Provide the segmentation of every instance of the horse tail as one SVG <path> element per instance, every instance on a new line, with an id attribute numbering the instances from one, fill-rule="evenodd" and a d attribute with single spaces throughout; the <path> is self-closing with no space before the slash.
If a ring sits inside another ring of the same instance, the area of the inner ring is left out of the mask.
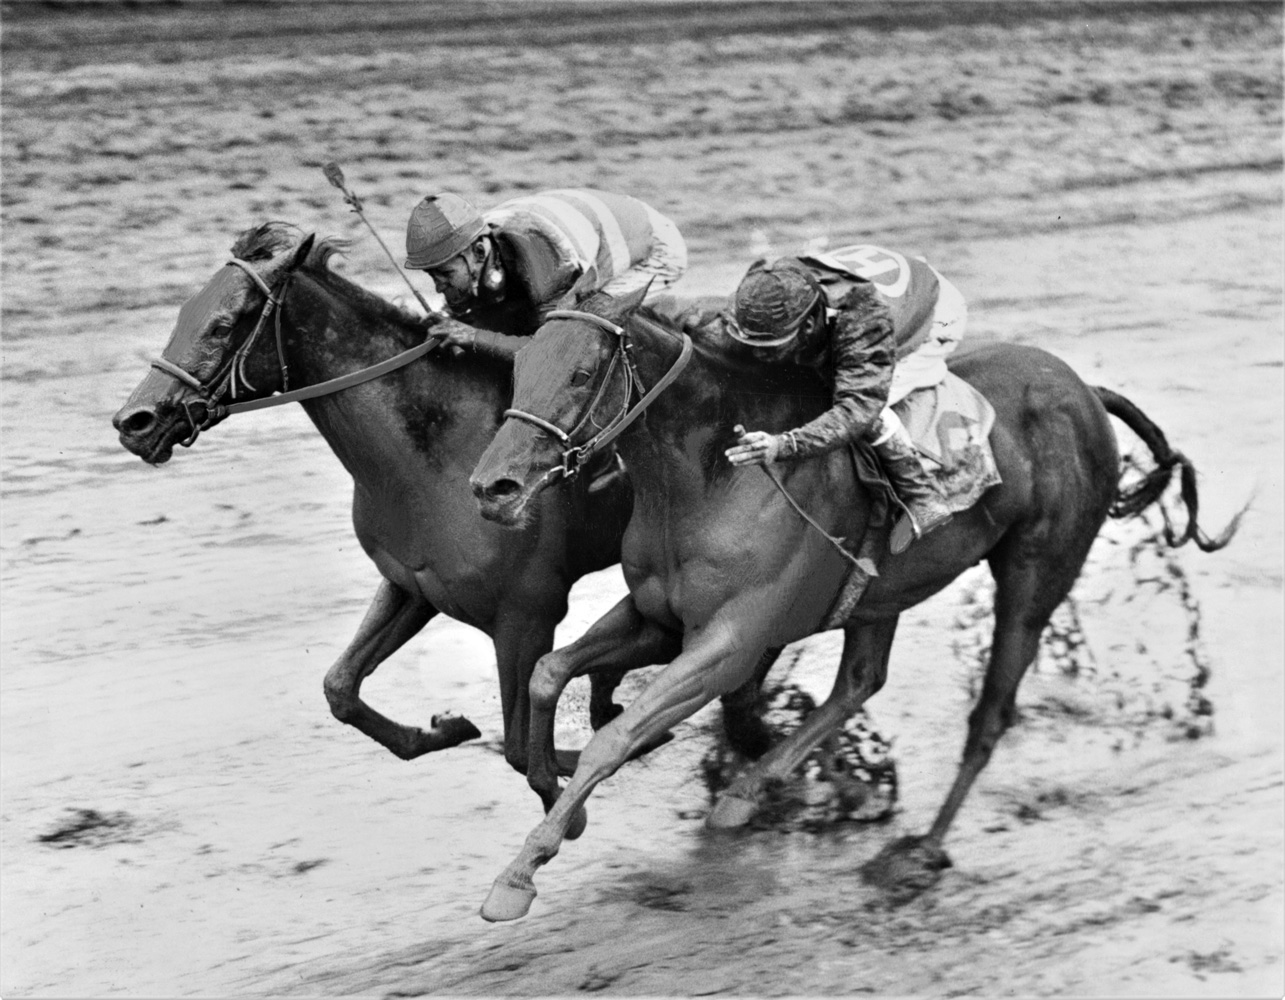
<path id="1" fill-rule="evenodd" d="M 1163 431 L 1138 407 L 1124 396 L 1103 387 L 1094 387 L 1095 392 L 1109 414 L 1121 421 L 1133 431 L 1151 451 L 1156 467 L 1143 475 L 1140 481 L 1128 486 L 1119 486 L 1108 515 L 1120 519 L 1136 516 L 1152 505 L 1158 503 L 1171 481 L 1175 468 L 1180 469 L 1180 496 L 1187 510 L 1187 527 L 1181 534 L 1174 530 L 1167 510 L 1160 504 L 1165 523 L 1165 538 L 1170 546 L 1179 547 L 1192 540 L 1201 551 L 1210 552 L 1224 548 L 1235 535 L 1248 504 L 1237 513 L 1219 536 L 1211 539 L 1198 524 L 1198 497 L 1195 466 L 1185 455 L 1170 446 Z"/>

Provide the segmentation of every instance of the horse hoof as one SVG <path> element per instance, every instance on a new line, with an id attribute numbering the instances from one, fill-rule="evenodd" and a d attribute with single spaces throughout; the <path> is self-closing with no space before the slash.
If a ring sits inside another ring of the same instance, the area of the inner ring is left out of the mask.
<path id="1" fill-rule="evenodd" d="M 512 886 L 497 879 L 480 910 L 481 917 L 488 922 L 503 922 L 519 919 L 528 913 L 532 902 L 537 894 L 534 888 L 524 888 Z"/>
<path id="2" fill-rule="evenodd" d="M 745 826 L 753 817 L 758 809 L 757 803 L 749 799 L 725 792 L 717 801 L 706 820 L 707 827 L 714 829 L 731 829 Z"/>
<path id="3" fill-rule="evenodd" d="M 481 733 L 474 724 L 465 717 L 446 713 L 431 717 L 430 721 L 435 734 L 445 747 L 455 746 L 472 739 L 480 738 Z"/>
<path id="4" fill-rule="evenodd" d="M 582 835 L 586 828 L 587 824 L 587 810 L 583 806 L 577 809 L 570 822 L 564 835 L 564 839 L 569 840 L 576 840 Z"/>
<path id="5" fill-rule="evenodd" d="M 887 845 L 872 859 L 862 866 L 861 873 L 864 880 L 888 891 L 896 902 L 907 902 L 938 882 L 943 870 L 952 866 L 950 858 L 939 846 L 927 843 L 923 838 L 910 836 L 901 838 Z"/>

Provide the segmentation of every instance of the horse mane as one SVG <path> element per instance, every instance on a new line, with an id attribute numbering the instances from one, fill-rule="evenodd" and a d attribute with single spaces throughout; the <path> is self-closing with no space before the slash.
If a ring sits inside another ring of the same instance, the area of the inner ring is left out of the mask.
<path id="1" fill-rule="evenodd" d="M 278 220 L 271 220 L 245 230 L 238 234 L 230 250 L 232 256 L 250 262 L 260 262 L 270 260 L 284 251 L 295 247 L 304 237 L 303 230 L 291 223 Z"/>
<path id="2" fill-rule="evenodd" d="M 337 237 L 326 237 L 316 241 L 301 268 L 328 288 L 363 310 L 402 327 L 411 326 L 422 327 L 422 318 L 344 277 L 329 266 L 333 258 L 344 254 L 351 245 L 351 241 Z M 305 237 L 304 230 L 295 224 L 278 220 L 271 220 L 241 232 L 231 247 L 232 255 L 248 262 L 268 261 L 294 249 Z"/>

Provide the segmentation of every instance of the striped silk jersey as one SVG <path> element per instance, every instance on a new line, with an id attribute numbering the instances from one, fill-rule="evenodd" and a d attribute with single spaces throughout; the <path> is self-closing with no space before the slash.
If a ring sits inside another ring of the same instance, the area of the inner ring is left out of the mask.
<path id="1" fill-rule="evenodd" d="M 642 201 L 625 195 L 580 188 L 547 191 L 506 201 L 484 214 L 484 220 L 494 228 L 534 227 L 550 239 L 566 262 L 577 265 L 584 278 L 576 284 L 581 288 L 603 289 L 612 279 L 650 258 L 659 238 L 674 228 L 671 222 Z"/>

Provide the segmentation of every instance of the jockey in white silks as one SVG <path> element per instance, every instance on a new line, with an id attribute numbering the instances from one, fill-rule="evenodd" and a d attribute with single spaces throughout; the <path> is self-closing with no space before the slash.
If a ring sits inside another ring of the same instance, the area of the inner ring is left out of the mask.
<path id="1" fill-rule="evenodd" d="M 483 214 L 462 197 L 448 193 L 428 196 L 415 207 L 408 224 L 406 268 L 426 271 L 446 300 L 448 314 L 473 328 L 448 327 L 445 343 L 510 360 L 552 309 L 570 307 L 598 290 L 617 296 L 650 285 L 649 297 L 677 281 L 687 268 L 687 247 L 675 224 L 646 203 L 628 196 L 580 188 L 553 190 L 509 200 Z"/>

